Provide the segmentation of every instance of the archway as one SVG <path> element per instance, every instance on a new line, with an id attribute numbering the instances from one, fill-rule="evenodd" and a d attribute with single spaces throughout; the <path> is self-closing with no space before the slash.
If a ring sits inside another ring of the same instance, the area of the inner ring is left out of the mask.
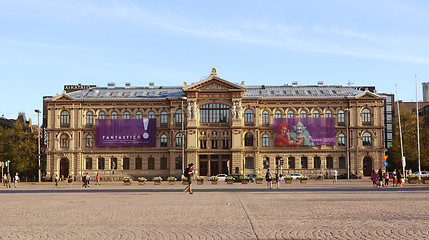
<path id="1" fill-rule="evenodd" d="M 368 156 L 366 156 L 365 158 L 364 156 L 363 163 L 363 175 L 366 176 L 371 176 L 372 170 L 373 170 L 372 163 L 372 158 Z"/>
<path id="2" fill-rule="evenodd" d="M 66 158 L 64 158 L 60 160 L 60 177 L 62 177 L 67 178 L 67 177 L 69 173 L 69 160 Z"/>

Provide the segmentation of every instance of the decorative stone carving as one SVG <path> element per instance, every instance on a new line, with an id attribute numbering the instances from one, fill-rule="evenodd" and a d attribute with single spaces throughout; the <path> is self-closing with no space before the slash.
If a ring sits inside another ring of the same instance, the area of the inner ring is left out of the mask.
<path id="1" fill-rule="evenodd" d="M 236 104 L 234 101 L 233 104 L 231 111 L 232 113 L 232 119 L 235 120 L 236 118 L 237 113 L 236 110 Z"/>
<path id="2" fill-rule="evenodd" d="M 197 108 L 196 101 L 193 101 L 192 110 L 192 119 L 196 119 L 197 115 Z"/>
<path id="3" fill-rule="evenodd" d="M 187 111 L 187 117 L 188 119 L 192 119 L 192 108 L 190 102 L 188 102 Z"/>
<path id="4" fill-rule="evenodd" d="M 238 102 L 237 113 L 237 119 L 240 119 L 242 116 L 242 110 L 241 101 L 236 101 Z"/>

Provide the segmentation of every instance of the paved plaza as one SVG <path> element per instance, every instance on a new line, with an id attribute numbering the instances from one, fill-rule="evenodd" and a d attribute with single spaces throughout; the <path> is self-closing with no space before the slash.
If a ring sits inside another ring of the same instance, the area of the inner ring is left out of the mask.
<path id="1" fill-rule="evenodd" d="M 281 189 L 266 189 L 266 184 L 247 184 L 235 183 L 231 185 L 223 183 L 212 185 L 207 181 L 202 185 L 194 185 L 194 194 L 183 193 L 184 186 L 178 181 L 174 186 L 165 182 L 155 187 L 151 181 L 139 186 L 136 181 L 130 186 L 125 186 L 121 183 L 102 183 L 101 187 L 92 185 L 88 188 L 82 188 L 80 183 L 74 183 L 70 190 L 64 182 L 57 188 L 51 183 L 20 183 L 18 189 L 0 187 L 1 211 L 0 239 L 402 239 L 429 239 L 429 184 L 406 185 L 401 188 L 374 189 L 369 179 L 360 180 L 340 180 L 335 185 L 330 181 L 310 181 L 306 184 L 300 184 L 297 180 L 291 184 L 281 183 Z"/>

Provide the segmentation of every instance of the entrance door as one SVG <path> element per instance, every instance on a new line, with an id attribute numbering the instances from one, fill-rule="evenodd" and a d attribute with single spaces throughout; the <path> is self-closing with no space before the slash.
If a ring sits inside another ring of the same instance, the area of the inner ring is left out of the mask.
<path id="1" fill-rule="evenodd" d="M 208 162 L 206 161 L 200 161 L 200 169 L 199 173 L 201 173 L 198 175 L 203 176 L 207 176 L 208 172 Z"/>
<path id="2" fill-rule="evenodd" d="M 369 157 L 365 157 L 363 160 L 363 172 L 364 176 L 371 176 L 372 170 L 372 159 Z"/>
<path id="3" fill-rule="evenodd" d="M 211 161 L 210 164 L 210 168 L 211 176 L 215 176 L 219 174 L 219 162 L 217 161 Z"/>
<path id="4" fill-rule="evenodd" d="M 67 177 L 69 173 L 69 160 L 65 158 L 60 160 L 60 177 L 62 177 L 67 178 Z"/>
<path id="5" fill-rule="evenodd" d="M 229 174 L 227 165 L 227 161 L 222 161 L 221 163 L 222 167 L 221 165 L 221 171 L 222 171 L 221 173 L 225 174 Z"/>

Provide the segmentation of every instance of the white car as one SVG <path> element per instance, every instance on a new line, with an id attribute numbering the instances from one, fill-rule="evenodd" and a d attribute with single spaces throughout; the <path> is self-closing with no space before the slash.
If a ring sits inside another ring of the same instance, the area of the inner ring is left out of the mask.
<path id="1" fill-rule="evenodd" d="M 298 173 L 293 173 L 286 175 L 292 177 L 292 179 L 296 180 L 297 179 L 301 178 L 302 176 L 302 174 Z"/>
<path id="2" fill-rule="evenodd" d="M 219 178 L 219 181 L 225 181 L 225 178 L 229 175 L 223 174 L 219 174 L 215 176 Z"/>
<path id="3" fill-rule="evenodd" d="M 427 171 L 421 171 L 422 176 L 427 175 L 429 174 L 429 172 Z M 419 176 L 419 172 L 418 171 L 416 172 L 412 173 L 417 176 Z"/>

